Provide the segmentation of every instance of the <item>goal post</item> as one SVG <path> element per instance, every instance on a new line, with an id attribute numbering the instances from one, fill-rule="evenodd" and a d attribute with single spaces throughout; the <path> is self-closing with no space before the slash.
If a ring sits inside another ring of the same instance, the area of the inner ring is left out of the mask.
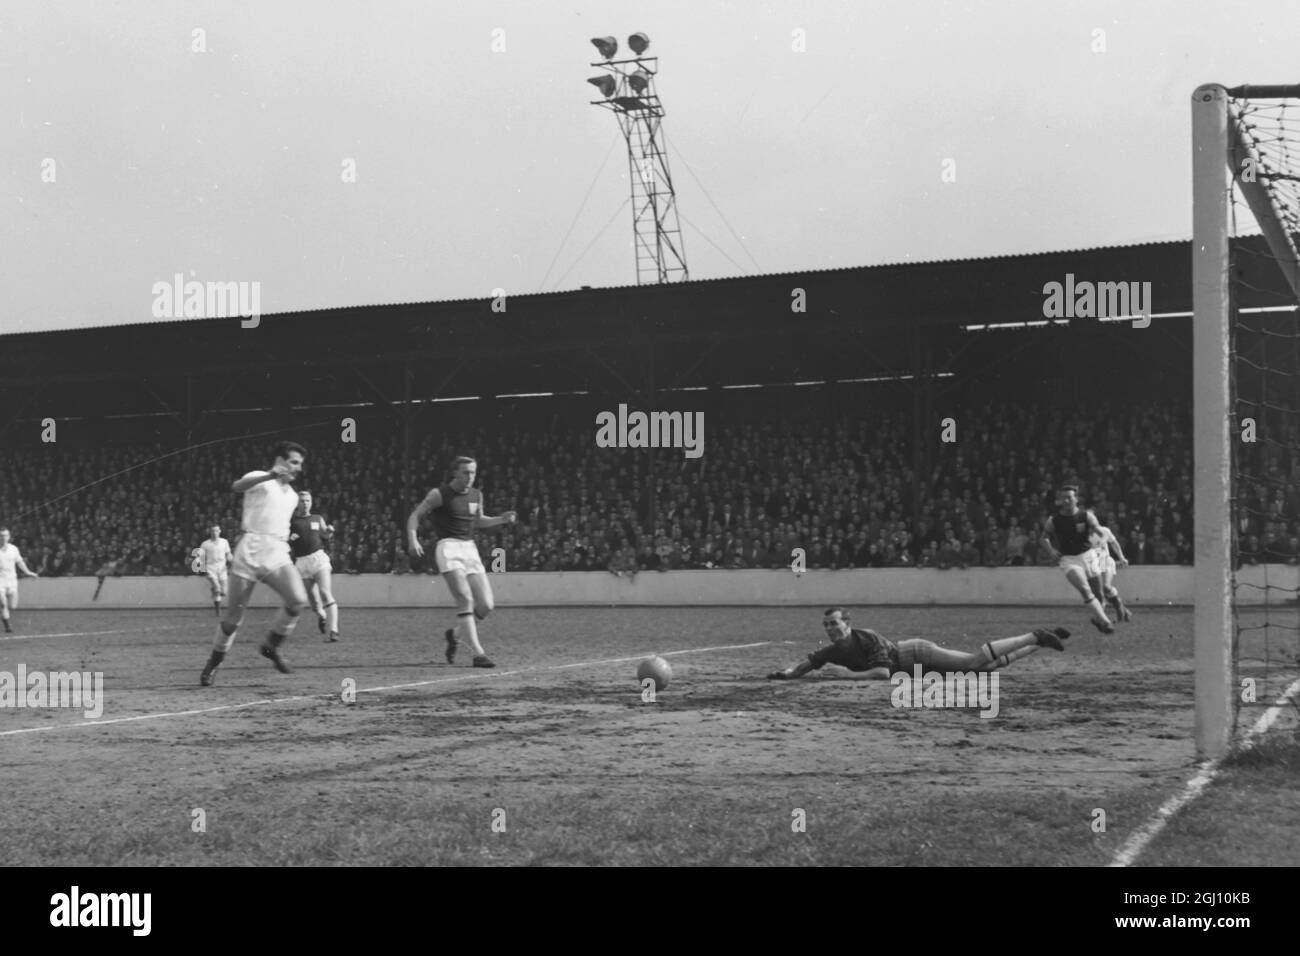
<path id="1" fill-rule="evenodd" d="M 1231 600 L 1230 415 L 1230 360 L 1231 310 L 1229 289 L 1230 153 L 1227 92 L 1221 85 L 1200 86 L 1193 95 L 1193 362 L 1194 584 L 1195 739 L 1199 757 L 1220 757 L 1230 745 L 1232 722 L 1231 684 L 1233 677 Z"/>
<path id="2" fill-rule="evenodd" d="M 1242 587 L 1252 587 L 1251 604 L 1263 598 L 1263 631 L 1273 627 L 1267 609 L 1281 606 L 1271 591 L 1296 593 L 1296 586 L 1274 585 L 1269 549 L 1259 552 L 1261 567 L 1247 586 L 1237 579 L 1237 568 L 1256 553 L 1243 554 L 1239 518 L 1251 529 L 1272 517 L 1256 498 L 1245 500 L 1247 482 L 1251 494 L 1281 487 L 1287 500 L 1294 500 L 1295 489 L 1286 487 L 1300 473 L 1300 319 L 1295 308 L 1300 294 L 1300 85 L 1227 87 L 1211 84 L 1198 87 L 1192 96 L 1193 249 L 1193 419 L 1195 564 L 1194 587 L 1195 741 L 1201 758 L 1219 758 L 1231 748 L 1240 701 L 1238 604 Z M 1252 268 L 1263 258 L 1271 261 L 1280 280 L 1264 291 L 1239 277 L 1244 263 L 1238 261 L 1238 232 L 1248 217 L 1264 241 L 1242 255 Z M 1262 443 L 1248 452 L 1240 449 L 1242 408 L 1259 411 Z M 1258 307 L 1242 310 L 1238 301 L 1242 291 L 1249 290 Z"/>

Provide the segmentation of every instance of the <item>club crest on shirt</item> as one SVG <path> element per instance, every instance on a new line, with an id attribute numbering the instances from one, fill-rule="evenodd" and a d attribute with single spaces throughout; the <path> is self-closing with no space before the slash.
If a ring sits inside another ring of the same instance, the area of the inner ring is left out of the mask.
<path id="1" fill-rule="evenodd" d="M 467 503 L 468 507 L 469 514 L 474 515 L 478 515 L 479 502 L 472 501 Z"/>

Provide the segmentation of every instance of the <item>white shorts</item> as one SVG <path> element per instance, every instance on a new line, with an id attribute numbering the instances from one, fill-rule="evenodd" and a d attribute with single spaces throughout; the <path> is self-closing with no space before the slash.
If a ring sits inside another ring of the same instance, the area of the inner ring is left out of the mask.
<path id="1" fill-rule="evenodd" d="M 10 610 L 17 609 L 18 605 L 18 590 L 16 582 L 0 582 L 0 594 L 2 594 L 6 605 Z"/>
<path id="2" fill-rule="evenodd" d="M 228 573 L 227 569 L 223 568 L 220 570 L 214 570 L 210 569 L 206 571 L 206 576 L 214 593 L 219 595 L 223 595 L 227 592 L 228 577 Z"/>
<path id="3" fill-rule="evenodd" d="M 1061 555 L 1058 564 L 1061 570 L 1068 573 L 1070 568 L 1075 567 L 1082 569 L 1086 575 L 1091 576 L 1090 563 L 1087 556 L 1093 552 L 1089 551 L 1079 555 Z"/>
<path id="4" fill-rule="evenodd" d="M 1114 573 L 1116 567 L 1113 557 L 1108 553 L 1103 553 L 1097 550 L 1091 550 L 1085 554 L 1085 567 L 1089 577 L 1098 577 L 1107 572 Z"/>
<path id="5" fill-rule="evenodd" d="M 487 574 L 474 541 L 452 538 L 442 538 L 435 544 L 435 559 L 440 573 L 456 570 L 460 570 L 468 574 Z"/>
<path id="6" fill-rule="evenodd" d="M 305 556 L 295 559 L 295 565 L 304 581 L 311 581 L 316 579 L 322 571 L 332 571 L 332 565 L 328 553 L 322 549 Z"/>
<path id="7" fill-rule="evenodd" d="M 245 533 L 240 539 L 235 549 L 231 570 L 234 575 L 252 582 L 259 582 L 271 573 L 286 565 L 293 564 L 288 542 L 275 536 L 255 533 Z"/>

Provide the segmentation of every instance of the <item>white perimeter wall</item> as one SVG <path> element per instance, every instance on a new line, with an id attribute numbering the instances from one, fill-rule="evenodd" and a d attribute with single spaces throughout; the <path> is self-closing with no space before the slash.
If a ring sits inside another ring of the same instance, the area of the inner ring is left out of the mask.
<path id="1" fill-rule="evenodd" d="M 499 606 L 652 605 L 709 605 L 758 606 L 851 604 L 924 605 L 1070 605 L 1078 600 L 1057 568 L 1019 568 L 951 570 L 914 569 L 818 570 L 801 573 L 766 570 L 641 572 L 634 581 L 604 572 L 520 572 L 489 575 Z M 92 603 L 96 578 L 24 578 L 19 583 L 21 608 L 143 607 L 160 608 L 200 605 L 210 599 L 206 577 L 195 575 L 187 577 L 127 577 L 106 579 L 99 601 Z M 335 576 L 335 597 L 346 607 L 448 606 L 451 602 L 442 580 L 424 575 L 346 575 Z M 1121 570 L 1117 583 L 1125 600 L 1135 606 L 1193 604 L 1192 567 L 1146 566 Z M 1296 567 L 1270 566 L 1241 569 L 1238 582 L 1296 588 L 1300 573 Z M 251 606 L 264 607 L 276 603 L 273 591 L 258 587 Z M 1265 591 L 1240 587 L 1239 603 L 1262 603 Z M 1274 591 L 1269 600 L 1276 604 L 1281 597 Z"/>

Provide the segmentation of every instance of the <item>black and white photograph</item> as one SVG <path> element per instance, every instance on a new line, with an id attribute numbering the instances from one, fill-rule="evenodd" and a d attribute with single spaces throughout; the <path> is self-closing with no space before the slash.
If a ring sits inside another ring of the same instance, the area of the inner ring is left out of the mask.
<path id="1" fill-rule="evenodd" d="M 114 888 L 115 869 L 403 867 L 1129 869 L 1143 876 L 1090 896 L 1088 920 L 1116 936 L 1150 927 L 1219 934 L 1261 928 L 1260 902 L 1232 874 L 1300 864 L 1300 23 L 1289 1 L 730 2 L 177 0 L 173 3 L 9 0 L 0 9 L 0 261 L 0 849 L 6 866 L 75 873 L 25 918 L 52 929 L 101 927 L 147 937 L 160 900 Z"/>

